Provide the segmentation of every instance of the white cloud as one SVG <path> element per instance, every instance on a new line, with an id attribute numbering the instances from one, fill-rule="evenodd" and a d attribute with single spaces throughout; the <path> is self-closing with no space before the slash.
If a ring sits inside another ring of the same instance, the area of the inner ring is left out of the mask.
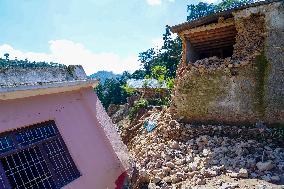
<path id="1" fill-rule="evenodd" d="M 131 55 L 127 57 L 122 57 L 115 53 L 109 52 L 95 53 L 90 50 L 85 48 L 83 44 L 78 43 L 68 40 L 50 40 L 49 43 L 50 53 L 23 52 L 22 50 L 15 49 L 11 46 L 7 44 L 0 45 L 0 56 L 4 56 L 4 53 L 9 53 L 12 60 L 16 57 L 19 59 L 24 59 L 26 58 L 31 61 L 37 61 L 56 62 L 61 63 L 67 65 L 75 65 L 79 64 L 83 66 L 87 74 L 89 75 L 96 72 L 100 70 L 112 71 L 115 73 L 121 73 L 124 71 L 128 71 L 132 72 L 140 68 L 140 64 L 135 55 Z"/>
<path id="2" fill-rule="evenodd" d="M 157 5 L 161 5 L 162 3 L 162 1 L 174 2 L 176 0 L 146 0 L 149 5 L 153 6 Z"/>

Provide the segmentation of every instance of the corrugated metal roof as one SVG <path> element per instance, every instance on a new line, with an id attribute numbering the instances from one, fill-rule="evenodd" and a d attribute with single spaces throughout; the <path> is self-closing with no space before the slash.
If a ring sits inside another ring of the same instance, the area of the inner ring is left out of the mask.
<path id="1" fill-rule="evenodd" d="M 166 88 L 166 83 L 165 81 L 161 82 L 155 79 L 140 79 L 138 80 L 134 79 L 131 79 L 127 80 L 127 85 L 131 88 L 137 89 L 148 88 L 156 89 L 161 88 Z"/>
<path id="2" fill-rule="evenodd" d="M 218 21 L 219 16 L 220 17 L 229 18 L 233 16 L 232 13 L 233 11 L 242 10 L 247 8 L 259 6 L 272 3 L 275 2 L 283 2 L 283 0 L 267 0 L 263 1 L 260 1 L 258 2 L 245 5 L 231 9 L 226 10 L 221 12 L 215 13 L 192 21 L 188 21 L 181 24 L 176 25 L 171 27 L 171 31 L 175 33 L 181 32 L 181 31 L 185 30 L 190 29 L 201 26 L 205 24 L 209 24 Z"/>

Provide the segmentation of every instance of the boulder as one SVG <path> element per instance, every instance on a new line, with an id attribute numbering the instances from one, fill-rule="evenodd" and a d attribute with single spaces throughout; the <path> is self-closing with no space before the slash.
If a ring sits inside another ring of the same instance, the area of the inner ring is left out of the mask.
<path id="1" fill-rule="evenodd" d="M 274 168 L 273 162 L 271 160 L 269 161 L 263 162 L 259 162 L 256 164 L 257 168 L 261 171 L 268 171 Z"/>

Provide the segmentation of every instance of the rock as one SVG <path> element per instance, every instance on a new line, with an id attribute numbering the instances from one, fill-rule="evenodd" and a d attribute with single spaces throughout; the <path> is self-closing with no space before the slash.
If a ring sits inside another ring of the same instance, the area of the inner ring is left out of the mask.
<path id="1" fill-rule="evenodd" d="M 152 172 L 151 173 L 155 175 L 159 173 L 161 171 L 159 170 L 152 170 Z"/>
<path id="2" fill-rule="evenodd" d="M 148 189 L 156 189 L 156 185 L 153 183 L 149 183 L 148 185 Z"/>
<path id="3" fill-rule="evenodd" d="M 261 177 L 261 178 L 266 181 L 269 182 L 271 181 L 271 176 L 268 174 L 265 175 Z"/>
<path id="4" fill-rule="evenodd" d="M 258 176 L 258 174 L 254 172 L 252 173 L 251 174 L 252 179 L 253 178 L 257 178 Z"/>
<path id="5" fill-rule="evenodd" d="M 266 162 L 259 162 L 256 164 L 257 168 L 261 171 L 268 171 L 274 168 L 273 162 L 272 161 L 268 161 Z"/>
<path id="6" fill-rule="evenodd" d="M 162 178 L 166 176 L 166 173 L 162 171 L 160 172 L 158 172 L 157 175 L 158 177 Z"/>
<path id="7" fill-rule="evenodd" d="M 190 182 L 185 182 L 181 184 L 181 189 L 192 189 L 191 184 Z"/>
<path id="8" fill-rule="evenodd" d="M 197 178 L 195 182 L 197 185 L 205 185 L 206 184 L 206 180 L 202 178 Z"/>
<path id="9" fill-rule="evenodd" d="M 177 178 L 183 179 L 182 178 L 184 177 L 184 173 L 180 172 L 177 172 L 176 174 Z"/>
<path id="10" fill-rule="evenodd" d="M 212 170 L 214 170 L 218 172 L 223 171 L 225 168 L 225 166 L 223 165 L 219 166 L 214 166 L 213 165 Z"/>
<path id="11" fill-rule="evenodd" d="M 173 127 L 179 124 L 176 120 L 171 120 L 169 123 L 169 125 Z"/>
<path id="12" fill-rule="evenodd" d="M 155 176 L 153 180 L 153 181 L 155 184 L 161 181 L 161 178 L 157 176 Z"/>
<path id="13" fill-rule="evenodd" d="M 139 175 L 144 178 L 148 179 L 149 177 L 148 173 L 145 169 L 141 169 L 139 172 Z"/>
<path id="14" fill-rule="evenodd" d="M 160 150 L 164 150 L 165 146 L 164 143 L 162 143 L 158 145 L 158 147 Z"/>
<path id="15" fill-rule="evenodd" d="M 237 183 L 223 183 L 221 187 L 219 188 L 222 189 L 234 189 L 239 187 L 239 184 Z"/>
<path id="16" fill-rule="evenodd" d="M 176 162 L 177 165 L 182 165 L 186 163 L 186 160 L 184 159 L 178 159 Z"/>
<path id="17" fill-rule="evenodd" d="M 179 149 L 180 147 L 178 142 L 174 141 L 173 143 L 172 141 L 171 148 L 175 149 Z"/>
<path id="18" fill-rule="evenodd" d="M 239 170 L 238 177 L 243 178 L 248 178 L 248 171 L 245 169 L 242 168 Z"/>
<path id="19" fill-rule="evenodd" d="M 280 177 L 277 175 L 271 177 L 271 181 L 275 182 L 279 182 L 280 181 Z"/>
<path id="20" fill-rule="evenodd" d="M 199 172 L 198 171 L 195 171 L 187 173 L 188 177 L 195 177 L 193 176 L 199 174 Z"/>
<path id="21" fill-rule="evenodd" d="M 188 163 L 192 163 L 194 159 L 192 155 L 187 155 L 186 158 L 186 162 Z"/>
<path id="22" fill-rule="evenodd" d="M 165 161 L 170 161 L 172 158 L 168 155 L 165 156 Z"/>
<path id="23" fill-rule="evenodd" d="M 209 150 L 207 149 L 203 149 L 202 154 L 205 158 L 206 157 L 209 155 Z"/>
<path id="24" fill-rule="evenodd" d="M 197 163 L 193 162 L 194 163 L 190 163 L 188 166 L 189 170 L 192 171 L 196 171 L 197 169 L 197 165 L 198 167 Z"/>
<path id="25" fill-rule="evenodd" d="M 175 164 L 171 162 L 167 162 L 165 165 L 170 168 L 173 169 L 175 166 Z"/>
<path id="26" fill-rule="evenodd" d="M 171 171 L 171 168 L 169 167 L 164 167 L 162 168 L 163 172 L 167 173 Z"/>
<path id="27" fill-rule="evenodd" d="M 180 179 L 182 178 L 178 178 L 176 174 L 175 174 L 171 176 L 171 182 L 173 183 L 177 183 L 182 180 Z"/>
<path id="28" fill-rule="evenodd" d="M 235 172 L 228 172 L 230 173 L 226 173 L 226 175 L 231 177 L 232 178 L 238 178 L 239 176 L 239 174 Z"/>
<path id="29" fill-rule="evenodd" d="M 157 161 L 157 163 L 155 165 L 156 168 L 160 168 L 162 166 L 162 162 L 161 161 Z"/>
<path id="30" fill-rule="evenodd" d="M 223 183 L 224 182 L 220 179 L 216 181 L 216 185 L 219 186 L 221 186 Z"/>
<path id="31" fill-rule="evenodd" d="M 214 177 L 218 175 L 217 171 L 209 169 L 205 171 L 204 174 L 206 177 Z"/>
<path id="32" fill-rule="evenodd" d="M 170 176 L 166 176 L 168 177 L 164 177 L 163 180 L 163 181 L 167 183 L 171 183 L 172 181 Z"/>
<path id="33" fill-rule="evenodd" d="M 256 185 L 257 189 L 268 189 L 268 187 L 264 184 L 260 184 Z"/>

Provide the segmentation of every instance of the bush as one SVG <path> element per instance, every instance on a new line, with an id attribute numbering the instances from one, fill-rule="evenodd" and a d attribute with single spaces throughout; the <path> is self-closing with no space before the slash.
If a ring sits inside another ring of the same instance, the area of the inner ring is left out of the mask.
<path id="1" fill-rule="evenodd" d="M 133 107 L 130 108 L 129 113 L 129 117 L 131 121 L 135 118 L 140 109 L 145 108 L 147 108 L 149 106 L 149 102 L 145 99 L 139 99 L 139 100 L 135 102 Z"/>

